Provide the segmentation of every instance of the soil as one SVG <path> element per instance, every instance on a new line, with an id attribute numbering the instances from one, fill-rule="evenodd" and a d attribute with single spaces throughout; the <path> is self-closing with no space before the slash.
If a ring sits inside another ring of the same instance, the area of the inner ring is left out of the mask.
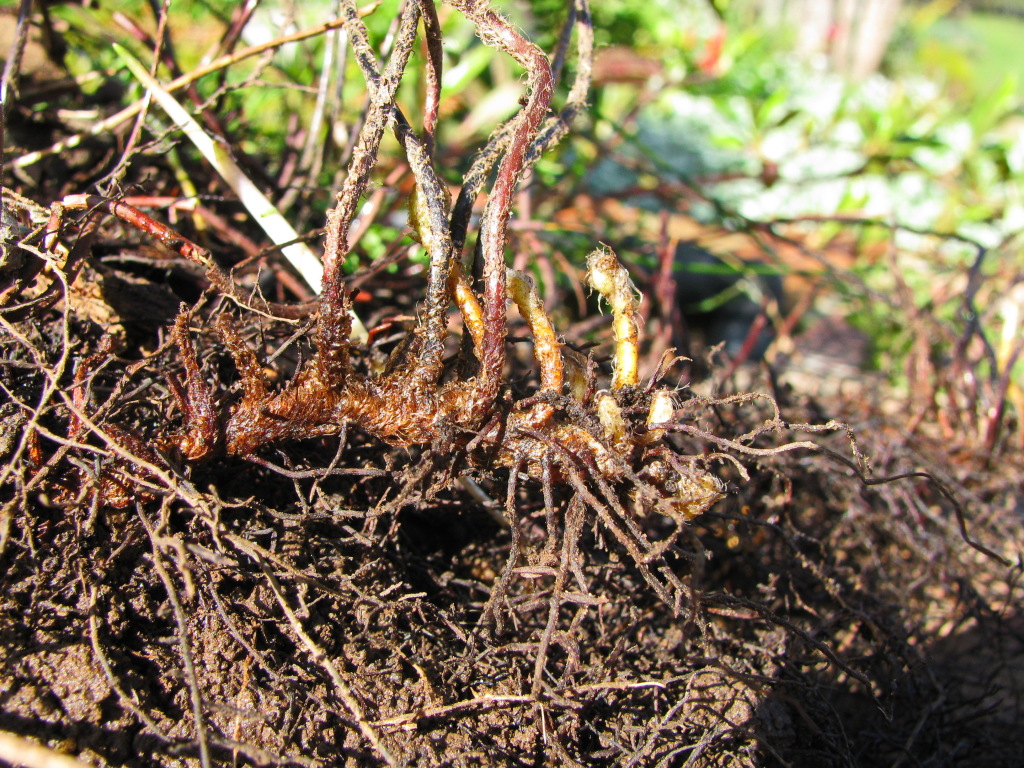
<path id="1" fill-rule="evenodd" d="M 220 309 L 235 311 L 248 342 L 269 353 L 307 326 L 277 323 L 224 302 L 193 267 L 112 217 L 97 217 L 89 240 L 69 222 L 63 263 L 40 264 L 40 239 L 26 235 L 47 219 L 50 204 L 103 178 L 117 160 L 116 136 L 104 136 L 12 175 L 0 276 L 0 388 L 0 728 L 92 765 L 749 766 L 1024 766 L 1024 617 L 1019 596 L 1022 462 L 1019 431 L 1009 415 L 994 446 L 927 417 L 907 426 L 912 400 L 870 378 L 818 389 L 784 368 L 710 364 L 711 376 L 691 389 L 718 397 L 713 407 L 684 392 L 690 420 L 718 436 L 742 436 L 774 417 L 772 401 L 722 399 L 725 392 L 770 392 L 786 425 L 848 423 L 810 436 L 817 448 L 735 455 L 714 470 L 729 487 L 724 499 L 678 532 L 658 514 L 634 521 L 649 540 L 669 542 L 659 566 L 679 581 L 673 604 L 658 598 L 635 562 L 588 508 L 575 535 L 567 532 L 571 487 L 555 485 L 549 520 L 540 483 L 510 480 L 506 469 L 450 467 L 427 448 L 394 449 L 354 429 L 345 439 L 313 438 L 266 451 L 252 460 L 225 457 L 192 466 L 168 448 L 183 424 L 175 390 L 183 365 L 168 333 L 181 303 L 191 310 L 205 372 L 230 387 L 237 377 L 215 334 L 198 331 Z M 359 309 L 370 328 L 415 316 L 422 278 L 415 264 L 360 281 Z M 57 114 L 24 102 L 7 113 L 7 157 L 56 139 L 74 132 Z M 149 195 L 177 194 L 159 150 L 134 160 L 132 176 Z M 560 328 L 567 339 L 610 351 L 610 325 L 579 314 Z M 224 234 L 249 224 L 211 229 L 209 245 L 228 266 L 244 257 Z M 281 387 L 310 349 L 302 337 L 273 366 Z M 512 355 L 509 388 L 533 387 L 528 354 Z M 273 253 L 235 272 L 242 284 L 283 266 Z M 691 436 L 672 436 L 672 449 L 689 456 L 717 450 Z M 795 426 L 760 439 L 766 449 L 809 437 Z M 158 466 L 138 462 L 138 443 L 153 446 Z M 569 534 L 577 537 L 571 563 L 557 559 Z M 849 433 L 873 468 L 862 476 Z M 107 97 L 68 91 L 68 105 Z M 498 604 L 488 601 L 505 571 L 510 575 Z M 510 565 L 514 529 L 524 552 Z M 644 348 L 649 371 L 662 350 Z M 513 521 L 502 512 L 505 495 L 512 494 Z M 200 237 L 184 216 L 177 223 L 189 236 Z"/>
<path id="2" fill-rule="evenodd" d="M 802 451 L 744 463 L 749 480 L 732 473 L 729 496 L 687 528 L 666 559 L 688 594 L 677 606 L 659 601 L 628 558 L 589 515 L 580 538 L 579 581 L 553 602 L 552 570 L 541 556 L 547 537 L 539 485 L 521 484 L 516 505 L 527 552 L 494 619 L 484 617 L 488 597 L 509 556 L 510 531 L 461 484 L 412 494 L 398 510 L 388 503 L 403 472 L 431 458 L 421 452 L 398 452 L 355 434 L 338 458 L 336 441 L 308 441 L 269 458 L 297 469 L 336 468 L 329 477 L 293 476 L 239 459 L 174 470 L 179 492 L 134 490 L 124 502 L 104 504 L 102 425 L 90 436 L 69 433 L 70 407 L 48 388 L 74 395 L 69 367 L 57 368 L 65 347 L 78 359 L 98 343 L 96 321 L 69 316 L 66 303 L 8 326 L 1 379 L 5 389 L 3 558 L 0 726 L 96 764 L 144 766 L 195 763 L 206 753 L 213 764 L 380 764 L 346 701 L 350 698 L 396 762 L 412 765 L 890 765 L 904 761 L 935 765 L 1012 766 L 1024 760 L 1017 734 L 1024 655 L 1015 570 L 968 546 L 957 528 L 956 509 L 931 480 L 919 476 L 868 488 L 844 464 Z M 1019 467 L 1004 459 L 997 468 L 972 455 L 943 456 L 935 445 L 887 427 L 880 416 L 791 395 L 783 412 L 804 418 L 846 415 L 880 475 L 925 465 L 953 489 L 978 541 L 1011 558 L 1019 542 Z M 159 384 L 173 355 L 130 361 L 142 348 L 126 344 L 92 380 L 88 409 L 95 419 L 144 431 L 147 418 L 173 426 L 178 418 Z M 739 407 L 717 414 L 732 433 L 755 425 L 767 414 Z M 475 475 L 482 493 L 501 499 L 508 479 L 499 472 Z M 821 436 L 816 443 L 849 456 L 845 438 Z M 663 521 L 642 521 L 652 539 L 666 534 Z M 156 485 L 141 472 L 123 484 Z M 75 285 L 99 273 L 83 270 Z"/>

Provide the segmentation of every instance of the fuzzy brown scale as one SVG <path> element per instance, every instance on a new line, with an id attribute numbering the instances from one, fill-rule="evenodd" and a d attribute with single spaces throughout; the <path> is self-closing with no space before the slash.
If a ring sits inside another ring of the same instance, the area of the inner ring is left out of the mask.
<path id="1" fill-rule="evenodd" d="M 435 423 L 441 414 L 453 410 L 452 401 L 464 401 L 459 386 L 449 386 L 437 391 L 425 387 L 409 376 L 410 366 L 392 368 L 377 378 L 358 374 L 348 366 L 322 365 L 325 355 L 319 355 L 283 391 L 275 393 L 268 391 L 255 355 L 243 342 L 226 316 L 222 316 L 218 329 L 241 377 L 242 397 L 225 415 L 212 414 L 206 409 L 187 402 L 183 408 L 187 427 L 178 441 L 179 451 L 189 460 L 196 461 L 223 456 L 251 456 L 266 446 L 338 434 L 344 426 L 353 424 L 393 447 L 430 444 L 436 433 Z M 189 343 L 186 339 L 182 357 L 187 361 L 193 354 L 185 351 Z M 201 391 L 200 402 L 207 400 L 208 391 Z M 188 379 L 200 379 L 190 373 Z"/>

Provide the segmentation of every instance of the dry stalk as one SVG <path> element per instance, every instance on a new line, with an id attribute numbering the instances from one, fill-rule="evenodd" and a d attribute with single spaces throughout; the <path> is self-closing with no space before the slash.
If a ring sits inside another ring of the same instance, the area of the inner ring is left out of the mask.
<path id="1" fill-rule="evenodd" d="M 348 709 L 362 734 L 389 766 L 398 766 L 403 765 L 390 752 L 381 740 L 375 728 L 365 716 L 362 706 L 330 657 L 310 636 L 304 628 L 283 594 L 280 584 L 273 572 L 262 559 L 258 558 L 257 563 L 265 575 L 278 602 L 288 619 L 290 625 L 299 640 L 310 654 L 314 662 L 323 667 L 327 672 L 335 686 L 339 697 Z"/>
<path id="2" fill-rule="evenodd" d="M 196 739 L 199 751 L 200 763 L 204 768 L 209 768 L 211 764 L 202 692 L 196 674 L 191 645 L 189 627 L 177 588 L 163 562 L 163 555 L 154 524 L 149 518 L 142 504 L 136 504 L 136 511 L 151 540 L 152 548 L 152 560 L 157 573 L 167 592 L 178 628 L 178 643 L 181 654 L 184 674 L 190 691 L 193 717 L 195 723 Z"/>

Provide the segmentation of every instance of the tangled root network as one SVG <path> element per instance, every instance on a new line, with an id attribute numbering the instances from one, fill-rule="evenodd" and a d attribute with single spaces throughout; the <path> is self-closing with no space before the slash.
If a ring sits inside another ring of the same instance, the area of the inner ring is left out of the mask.
<path id="1" fill-rule="evenodd" d="M 615 349 L 610 386 L 600 388 L 596 364 L 560 343 L 530 277 L 509 269 L 506 274 L 508 293 L 531 329 L 540 383 L 536 392 L 513 403 L 501 400 L 486 410 L 487 383 L 483 375 L 443 383 L 422 365 L 424 329 L 416 328 L 399 344 L 382 373 L 373 376 L 355 369 L 348 340 L 350 317 L 346 300 L 334 319 L 329 341 L 321 340 L 312 361 L 279 393 L 269 390 L 262 367 L 228 314 L 218 315 L 216 329 L 241 375 L 241 398 L 226 408 L 214 405 L 221 399 L 203 376 L 188 331 L 188 315 L 179 316 L 174 333 L 185 365 L 185 385 L 179 397 L 186 424 L 172 445 L 188 462 L 202 462 L 222 456 L 252 456 L 265 447 L 299 439 L 347 434 L 353 426 L 394 447 L 430 446 L 434 455 L 462 459 L 466 471 L 509 469 L 510 505 L 514 483 L 531 478 L 542 485 L 548 513 L 553 516 L 557 485 L 568 486 L 575 503 L 597 512 L 604 525 L 633 556 L 645 577 L 667 601 L 672 593 L 648 568 L 669 542 L 654 548 L 636 521 L 646 514 L 659 513 L 681 524 L 708 509 L 724 494 L 721 481 L 702 466 L 702 459 L 678 455 L 663 439 L 676 411 L 672 390 L 658 387 L 658 376 L 643 384 L 638 377 L 638 295 L 622 265 L 611 251 L 599 248 L 588 257 L 588 282 L 612 307 Z M 485 339 L 480 304 L 465 284 L 453 291 L 477 355 Z"/>
<path id="2" fill-rule="evenodd" d="M 541 485 L 547 522 L 547 558 L 555 557 L 557 528 L 564 529 L 562 560 L 578 562 L 574 548 L 589 511 L 630 555 L 644 578 L 668 603 L 677 604 L 684 591 L 663 558 L 685 522 L 710 508 L 724 488 L 698 458 L 684 455 L 664 438 L 674 422 L 674 392 L 659 385 L 664 369 L 644 384 L 638 374 L 638 293 L 614 253 L 602 247 L 588 256 L 589 283 L 612 307 L 615 347 L 611 380 L 603 384 L 595 361 L 561 345 L 530 277 L 506 267 L 505 249 L 513 196 L 528 167 L 564 134 L 587 98 L 593 45 L 587 2 L 576 1 L 571 19 L 577 23 L 578 68 L 566 104 L 558 114 L 549 115 L 554 87 L 549 58 L 485 3 L 457 0 L 454 4 L 476 25 L 482 40 L 512 56 L 526 70 L 528 95 L 520 113 L 496 131 L 467 173 L 454 206 L 432 160 L 440 68 L 440 33 L 431 2 L 405 4 L 389 61 L 380 69 L 353 3 L 344 3 L 355 53 L 372 96 L 344 183 L 328 219 L 322 287 L 312 339 L 316 351 L 283 387 L 271 388 L 261 363 L 232 316 L 223 312 L 213 320 L 214 330 L 235 364 L 241 383 L 239 394 L 221 392 L 200 364 L 190 329 L 192 314 L 183 311 L 172 329 L 184 370 L 184 382 L 170 381 L 184 422 L 175 435 L 155 440 L 163 452 L 190 466 L 233 456 L 257 460 L 261 451 L 293 441 L 346 435 L 357 429 L 396 449 L 425 449 L 429 460 L 406 472 L 392 504 L 399 505 L 415 485 L 438 489 L 469 473 L 507 472 L 506 512 L 512 528 L 513 552 L 495 594 L 500 595 L 521 552 L 514 489 L 531 480 Z M 371 373 L 353 348 L 353 316 L 341 266 L 350 251 L 349 233 L 387 126 L 395 131 L 416 182 L 410 201 L 410 225 L 429 258 L 424 302 L 417 321 L 380 371 Z M 204 267 L 214 288 L 245 307 L 275 315 L 277 309 L 246 297 L 208 252 L 122 202 L 75 196 L 65 207 L 108 212 L 140 228 Z M 506 377 L 507 305 L 511 298 L 531 330 L 539 383 L 535 391 L 516 400 Z M 422 134 L 414 132 L 394 99 L 414 44 L 421 13 L 428 44 L 428 84 Z M 479 288 L 469 281 L 461 256 L 475 200 L 493 169 L 495 181 L 480 219 L 475 258 L 481 266 Z M 453 366 L 445 359 L 452 303 L 461 314 L 465 331 L 461 357 Z M 640 524 L 653 513 L 674 521 L 674 533 L 653 543 Z M 148 465 L 167 464 L 151 447 L 124 434 L 128 447 Z M 132 494 L 128 484 L 107 480 L 108 502 L 128 502 Z"/>

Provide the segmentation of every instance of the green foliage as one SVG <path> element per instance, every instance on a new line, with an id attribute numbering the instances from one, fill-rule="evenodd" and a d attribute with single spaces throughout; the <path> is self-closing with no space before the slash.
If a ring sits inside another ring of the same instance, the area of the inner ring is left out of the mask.
<path id="1" fill-rule="evenodd" d="M 1015 71 L 1020 33 L 1009 44 L 1001 33 L 989 35 L 985 16 L 946 19 L 952 3 L 937 1 L 910 8 L 884 73 L 854 84 L 793 56 L 784 35 L 762 33 L 735 9 L 719 3 L 728 24 L 720 56 L 708 66 L 699 60 L 719 22 L 705 2 L 686 7 L 700 20 L 692 24 L 664 24 L 665 10 L 656 3 L 605 3 L 594 9 L 599 39 L 607 45 L 622 44 L 665 64 L 660 79 L 642 88 L 612 83 L 594 92 L 594 131 L 560 156 L 567 170 L 586 157 L 585 187 L 596 196 L 621 196 L 628 206 L 674 213 L 684 208 L 691 217 L 730 228 L 745 228 L 750 221 L 770 222 L 781 217 L 815 217 L 817 243 L 855 229 L 860 249 L 883 243 L 894 255 L 890 261 L 855 259 L 847 280 L 835 287 L 847 317 L 873 337 L 877 365 L 898 379 L 920 329 L 909 320 L 924 312 L 956 334 L 964 331 L 963 286 L 978 250 L 960 237 L 992 250 L 982 262 L 985 292 L 998 296 L 1010 275 L 1024 268 L 1016 235 L 1024 226 L 1024 103 Z M 935 34 L 964 21 L 977 46 L 998 49 L 1002 70 L 973 69 L 973 56 Z M 705 200 L 672 201 L 665 184 L 696 189 Z M 1000 334 L 1002 320 L 993 314 L 978 318 L 989 338 Z M 942 57 L 950 69 L 941 72 L 927 66 L 929 58 Z M 880 228 L 850 223 L 851 219 L 880 221 Z M 1015 19 L 1004 28 L 1023 30 Z M 990 364 L 981 359 L 979 373 Z"/>

